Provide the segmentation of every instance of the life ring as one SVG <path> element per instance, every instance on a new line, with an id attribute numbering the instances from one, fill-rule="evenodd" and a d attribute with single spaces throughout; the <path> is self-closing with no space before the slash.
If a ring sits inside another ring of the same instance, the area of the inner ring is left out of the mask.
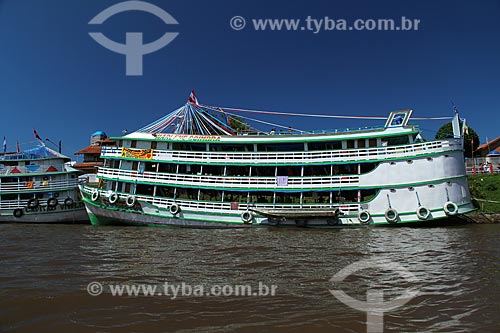
<path id="1" fill-rule="evenodd" d="M 56 198 L 52 197 L 47 200 L 47 204 L 49 207 L 53 207 L 57 206 L 58 202 L 58 200 Z"/>
<path id="2" fill-rule="evenodd" d="M 72 198 L 69 197 L 64 200 L 64 204 L 65 206 L 69 206 L 73 205 L 74 201 Z"/>
<path id="3" fill-rule="evenodd" d="M 427 220 L 429 217 L 431 213 L 429 209 L 427 207 L 423 206 L 419 206 L 416 211 L 416 213 L 417 217 L 421 220 Z"/>
<path id="4" fill-rule="evenodd" d="M 99 190 L 95 189 L 92 193 L 91 196 L 91 200 L 95 202 L 96 201 L 98 200 L 100 193 L 99 195 Z"/>
<path id="5" fill-rule="evenodd" d="M 31 200 L 30 198 L 27 204 L 27 207 L 31 209 L 38 207 L 39 203 L 39 200 L 36 198 L 32 198 Z"/>
<path id="6" fill-rule="evenodd" d="M 169 211 L 171 214 L 175 216 L 176 215 L 181 211 L 181 209 L 179 205 L 174 203 L 170 206 Z"/>
<path id="7" fill-rule="evenodd" d="M 18 209 L 14 209 L 13 214 L 14 217 L 19 218 L 23 216 L 23 214 L 24 214 L 22 209 L 20 208 L 16 208 Z"/>
<path id="8" fill-rule="evenodd" d="M 398 214 L 397 210 L 396 210 L 392 208 L 388 208 L 385 212 L 385 217 L 387 221 L 388 222 L 392 224 L 393 223 L 397 223 L 398 221 L 399 214 Z"/>
<path id="9" fill-rule="evenodd" d="M 118 194 L 116 192 L 112 192 L 109 196 L 108 201 L 109 199 L 109 203 L 113 204 L 117 202 L 119 198 Z"/>
<path id="10" fill-rule="evenodd" d="M 241 218 L 244 223 L 247 224 L 251 223 L 254 217 L 252 212 L 248 211 L 246 211 L 241 214 Z"/>
<path id="11" fill-rule="evenodd" d="M 358 220 L 363 224 L 369 224 L 371 217 L 370 213 L 366 210 L 363 210 L 358 213 Z"/>
<path id="12" fill-rule="evenodd" d="M 457 215 L 458 213 L 458 207 L 456 203 L 449 201 L 444 204 L 443 208 L 446 214 L 446 215 L 450 216 Z"/>
<path id="13" fill-rule="evenodd" d="M 136 201 L 136 200 L 135 196 L 131 195 L 129 195 L 126 200 L 126 205 L 129 207 L 133 207 L 135 205 Z"/>

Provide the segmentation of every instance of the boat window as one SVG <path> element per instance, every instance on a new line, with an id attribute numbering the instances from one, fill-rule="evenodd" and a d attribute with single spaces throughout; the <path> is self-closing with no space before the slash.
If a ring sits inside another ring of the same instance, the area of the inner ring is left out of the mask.
<path id="1" fill-rule="evenodd" d="M 28 200 L 32 198 L 33 198 L 33 194 L 31 193 L 21 193 L 20 196 L 20 200 Z"/>
<path id="2" fill-rule="evenodd" d="M 304 166 L 304 176 L 330 176 L 331 174 L 331 166 L 329 165 L 312 165 L 310 166 Z"/>
<path id="3" fill-rule="evenodd" d="M 342 191 L 333 192 L 333 202 L 336 203 L 353 202 L 357 202 L 358 200 L 358 191 L 356 190 L 340 190 Z"/>
<path id="4" fill-rule="evenodd" d="M 138 170 L 138 162 L 136 161 L 135 160 L 132 164 L 132 169 L 130 170 Z"/>
<path id="5" fill-rule="evenodd" d="M 165 186 L 157 186 L 156 195 L 156 196 L 169 198 L 173 198 L 174 196 L 174 189 L 173 187 Z"/>
<path id="6" fill-rule="evenodd" d="M 348 149 L 355 148 L 355 140 L 347 140 L 346 143 L 346 148 Z"/>
<path id="7" fill-rule="evenodd" d="M 178 142 L 174 142 L 173 145 L 173 150 L 188 151 L 206 151 L 206 144 L 204 143 L 190 143 Z"/>
<path id="8" fill-rule="evenodd" d="M 197 200 L 198 196 L 198 189 L 184 188 L 177 188 L 176 191 L 176 198 L 183 199 L 193 200 Z"/>
<path id="9" fill-rule="evenodd" d="M 365 202 L 369 201 L 375 197 L 378 192 L 378 190 L 374 189 L 370 189 L 368 190 L 361 190 L 360 192 L 361 198 L 361 202 Z"/>
<path id="10" fill-rule="evenodd" d="M 148 172 L 156 172 L 157 167 L 157 163 L 147 162 L 145 164 L 145 171 Z"/>
<path id="11" fill-rule="evenodd" d="M 361 174 L 367 173 L 375 169 L 379 164 L 380 163 L 361 163 L 360 166 Z"/>
<path id="12" fill-rule="evenodd" d="M 2 194 L 1 196 L 1 200 L 3 201 L 10 200 L 18 200 L 18 195 L 16 194 Z"/>
<path id="13" fill-rule="evenodd" d="M 283 176 L 296 177 L 300 177 L 301 175 L 301 171 L 302 167 L 298 166 L 289 166 L 283 167 L 279 166 L 281 167 L 277 167 L 277 176 Z"/>
<path id="14" fill-rule="evenodd" d="M 290 152 L 303 151 L 305 150 L 304 145 L 303 143 L 283 143 L 273 144 L 270 143 L 266 144 L 258 144 L 257 147 L 257 151 L 264 152 L 276 152 L 283 151 Z"/>
<path id="15" fill-rule="evenodd" d="M 385 139 L 387 141 L 387 145 L 390 146 L 408 144 L 409 142 L 409 137 L 406 135 L 402 136 L 389 137 Z"/>
<path id="16" fill-rule="evenodd" d="M 263 177 L 275 177 L 276 173 L 275 175 L 276 170 L 275 167 L 271 166 L 259 166 L 255 167 L 252 167 L 252 176 Z"/>
<path id="17" fill-rule="evenodd" d="M 137 146 L 137 141 L 133 140 L 130 142 L 130 147 L 132 148 L 136 148 Z"/>
<path id="18" fill-rule="evenodd" d="M 274 193 L 272 192 L 268 192 L 265 191 L 261 192 L 250 192 L 250 202 L 253 203 L 268 203 L 272 204 L 274 199 Z"/>
<path id="19" fill-rule="evenodd" d="M 366 140 L 364 139 L 359 139 L 358 142 L 358 148 L 365 148 L 366 146 Z"/>
<path id="20" fill-rule="evenodd" d="M 227 191 L 225 191 L 224 194 L 224 202 L 247 202 L 248 194 L 247 192 Z"/>
<path id="21" fill-rule="evenodd" d="M 248 176 L 249 174 L 249 167 L 247 166 L 227 166 L 226 171 L 226 175 L 229 176 Z"/>
<path id="22" fill-rule="evenodd" d="M 18 178 L 8 177 L 2 177 L 4 178 L 0 178 L 0 181 L 3 183 L 16 183 L 18 182 Z"/>
<path id="23" fill-rule="evenodd" d="M 276 195 L 276 199 L 275 203 L 278 204 L 300 204 L 300 193 L 289 193 L 277 192 Z"/>
<path id="24" fill-rule="evenodd" d="M 318 192 L 314 191 L 316 192 L 304 192 L 303 194 L 303 198 L 302 203 L 304 204 L 319 203 L 330 203 L 330 192 Z"/>
<path id="25" fill-rule="evenodd" d="M 201 174 L 201 166 L 199 165 L 179 164 L 178 174 Z"/>
<path id="26" fill-rule="evenodd" d="M 377 139 L 369 139 L 369 147 L 377 147 Z"/>
<path id="27" fill-rule="evenodd" d="M 349 175 L 358 174 L 357 165 L 358 164 L 339 164 L 333 166 L 333 175 Z"/>
<path id="28" fill-rule="evenodd" d="M 337 150 L 342 149 L 342 142 L 340 141 L 333 141 L 329 142 L 312 142 L 308 143 L 308 150 L 312 151 L 313 150 Z"/>
<path id="29" fill-rule="evenodd" d="M 222 199 L 222 193 L 221 191 L 213 190 L 201 189 L 200 192 L 200 200 L 205 201 L 216 201 L 220 202 Z"/>
<path id="30" fill-rule="evenodd" d="M 224 175 L 224 168 L 223 166 L 213 165 L 204 165 L 203 168 L 203 173 L 204 175 L 215 176 L 220 176 Z"/>
<path id="31" fill-rule="evenodd" d="M 157 149 L 157 142 L 156 141 L 152 141 L 151 144 L 151 149 Z"/>
<path id="32" fill-rule="evenodd" d="M 163 173 L 176 173 L 177 171 L 177 166 L 176 164 L 166 163 L 160 163 L 159 166 L 158 172 Z"/>
<path id="33" fill-rule="evenodd" d="M 253 144 L 217 144 L 213 143 L 209 146 L 210 151 L 217 152 L 253 152 L 254 148 Z"/>
<path id="34" fill-rule="evenodd" d="M 153 185 L 141 184 L 137 184 L 136 187 L 136 194 L 139 195 L 145 195 L 152 196 L 154 192 L 154 187 Z"/>

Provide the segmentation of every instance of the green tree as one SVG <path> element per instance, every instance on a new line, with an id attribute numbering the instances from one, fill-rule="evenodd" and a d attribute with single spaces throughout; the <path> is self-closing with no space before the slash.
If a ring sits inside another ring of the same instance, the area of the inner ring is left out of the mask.
<path id="1" fill-rule="evenodd" d="M 468 129 L 464 139 L 464 153 L 465 157 L 472 157 L 472 151 L 475 151 L 480 144 L 479 137 L 475 131 L 470 127 L 468 125 Z M 450 122 L 442 126 L 441 126 L 435 136 L 436 140 L 443 139 L 453 137 L 453 132 L 452 123 Z M 473 140 L 473 146 L 471 145 Z"/>
<path id="2" fill-rule="evenodd" d="M 244 120 L 239 117 L 235 116 L 230 116 L 229 121 L 230 126 L 237 131 L 245 131 L 249 129 L 251 127 L 243 121 Z"/>

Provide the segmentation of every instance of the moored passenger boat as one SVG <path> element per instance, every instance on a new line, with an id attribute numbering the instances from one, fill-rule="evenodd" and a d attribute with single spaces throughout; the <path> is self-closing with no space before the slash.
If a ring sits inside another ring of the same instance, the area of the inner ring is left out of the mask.
<path id="1" fill-rule="evenodd" d="M 56 223 L 73 223 L 89 221 L 83 203 L 79 198 L 78 183 L 78 171 L 65 164 L 71 159 L 41 144 L 39 147 L 14 153 L 4 153 L 0 158 L 0 222 Z"/>
<path id="2" fill-rule="evenodd" d="M 106 160 L 96 176 L 101 180 L 99 187 L 81 186 L 84 203 L 93 225 L 115 224 L 218 228 L 223 227 L 249 227 L 259 225 L 270 225 L 312 227 L 339 227 L 373 225 L 394 225 L 415 224 L 447 218 L 474 210 L 470 197 L 465 171 L 463 151 L 463 134 L 460 128 L 458 114 L 453 119 L 455 131 L 453 139 L 424 141 L 417 126 L 409 125 L 411 110 L 392 112 L 383 126 L 357 129 L 316 132 L 304 132 L 286 128 L 280 134 L 274 129 L 269 133 L 238 131 L 234 128 L 239 119 L 229 115 L 226 109 L 200 105 L 193 93 L 185 105 L 155 122 L 125 136 L 114 138 L 118 143 L 117 147 L 102 147 L 101 157 Z"/>

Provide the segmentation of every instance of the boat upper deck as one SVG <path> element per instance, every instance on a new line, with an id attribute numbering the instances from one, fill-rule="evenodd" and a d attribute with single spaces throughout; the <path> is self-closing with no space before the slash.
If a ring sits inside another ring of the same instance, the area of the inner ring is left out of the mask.
<path id="1" fill-rule="evenodd" d="M 186 134 L 162 133 L 152 133 L 134 132 L 122 137 L 113 137 L 112 140 L 123 141 L 151 141 L 174 142 L 204 142 L 208 143 L 212 142 L 229 143 L 283 143 L 304 142 L 327 141 L 340 141 L 350 139 L 376 138 L 400 135 L 409 135 L 418 134 L 418 127 L 414 126 L 406 126 L 404 127 L 393 127 L 389 128 L 383 127 L 362 128 L 332 131 L 315 131 L 311 133 L 300 133 L 262 134 L 258 135 L 243 133 L 239 135 L 208 135 Z"/>

